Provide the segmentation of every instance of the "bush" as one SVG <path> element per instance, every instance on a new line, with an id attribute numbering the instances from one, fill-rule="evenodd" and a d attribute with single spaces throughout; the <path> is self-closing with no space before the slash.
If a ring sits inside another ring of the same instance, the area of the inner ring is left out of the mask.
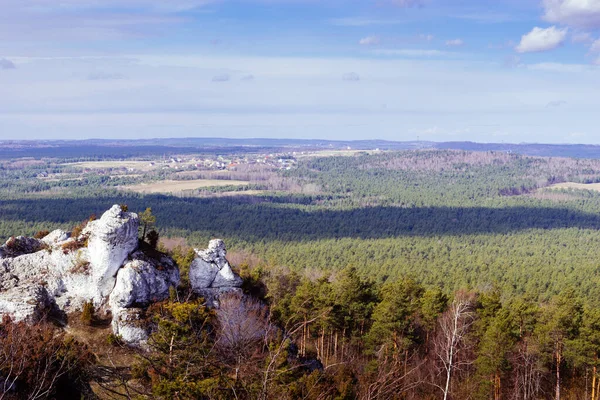
<path id="1" fill-rule="evenodd" d="M 81 320 L 84 324 L 88 325 L 92 324 L 95 318 L 95 309 L 93 304 L 90 300 L 90 302 L 85 302 L 82 309 Z"/>
<path id="2" fill-rule="evenodd" d="M 34 236 L 35 239 L 41 239 L 47 236 L 50 232 L 46 230 L 39 230 Z"/>
<path id="3" fill-rule="evenodd" d="M 74 227 L 73 228 L 71 232 L 71 237 L 77 239 L 87 224 L 87 221 L 84 223 L 79 224 Z"/>
<path id="4" fill-rule="evenodd" d="M 146 238 L 148 242 L 148 243 L 152 249 L 156 249 L 158 245 L 159 237 L 159 233 L 154 229 L 147 233 Z"/>
<path id="5" fill-rule="evenodd" d="M 89 271 L 90 266 L 90 262 L 83 259 L 78 255 L 78 256 L 73 267 L 71 268 L 69 272 L 75 274 L 87 274 Z"/>
<path id="6" fill-rule="evenodd" d="M 73 240 L 65 242 L 61 247 L 63 250 L 64 254 L 68 254 L 68 253 L 79 249 L 87 246 L 87 239 L 83 240 Z"/>
<path id="7" fill-rule="evenodd" d="M 123 338 L 119 335 L 115 335 L 114 333 L 109 333 L 106 339 L 107 344 L 111 346 L 120 346 L 123 344 L 122 339 Z"/>
<path id="8" fill-rule="evenodd" d="M 93 355 L 85 345 L 76 341 L 51 325 L 46 323 L 31 324 L 23 323 L 15 323 L 5 317 L 0 326 L 0 375 L 4 384 L 0 386 L 0 398 L 14 399 L 55 398 L 53 399 L 83 398 L 90 375 L 88 371 L 94 361 Z"/>

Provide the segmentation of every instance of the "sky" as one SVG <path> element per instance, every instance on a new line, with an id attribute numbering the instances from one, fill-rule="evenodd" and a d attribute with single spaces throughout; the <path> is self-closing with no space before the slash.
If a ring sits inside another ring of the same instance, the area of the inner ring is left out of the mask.
<path id="1" fill-rule="evenodd" d="M 208 137 L 251 138 L 362 139 L 500 142 L 511 143 L 600 143 L 600 0 L 0 0 L 0 139 L 46 139 Z"/>

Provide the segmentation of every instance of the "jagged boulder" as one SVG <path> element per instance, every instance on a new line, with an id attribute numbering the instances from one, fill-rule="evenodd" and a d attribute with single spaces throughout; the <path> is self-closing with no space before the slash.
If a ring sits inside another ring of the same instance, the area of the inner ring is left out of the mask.
<path id="1" fill-rule="evenodd" d="M 223 240 L 219 239 L 215 239 L 210 241 L 207 249 L 203 250 L 194 249 L 197 256 L 192 263 L 190 267 L 189 278 L 193 291 L 198 294 L 204 296 L 209 304 L 218 305 L 218 296 L 224 293 L 241 292 L 240 288 L 243 282 L 239 276 L 235 274 L 226 258 L 226 249 Z"/>

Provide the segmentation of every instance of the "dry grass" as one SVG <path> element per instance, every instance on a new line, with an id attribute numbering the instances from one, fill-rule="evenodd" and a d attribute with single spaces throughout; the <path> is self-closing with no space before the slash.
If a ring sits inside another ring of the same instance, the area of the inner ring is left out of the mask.
<path id="1" fill-rule="evenodd" d="M 176 247 L 180 247 L 183 248 L 187 246 L 187 241 L 185 238 L 181 237 L 169 237 L 167 238 L 160 238 L 160 247 L 168 250 L 172 250 L 176 248 Z"/>
<path id="2" fill-rule="evenodd" d="M 237 186 L 248 185 L 249 181 L 226 180 L 222 180 L 200 179 L 201 180 L 178 181 L 169 180 L 123 187 L 123 189 L 140 193 L 180 193 L 193 190 L 211 187 L 217 187 L 234 185 Z"/>
<path id="3" fill-rule="evenodd" d="M 575 189 L 586 190 L 599 191 L 600 193 L 600 183 L 588 184 L 577 183 L 571 182 L 564 182 L 566 183 L 561 183 L 552 185 L 547 188 L 550 189 Z"/>

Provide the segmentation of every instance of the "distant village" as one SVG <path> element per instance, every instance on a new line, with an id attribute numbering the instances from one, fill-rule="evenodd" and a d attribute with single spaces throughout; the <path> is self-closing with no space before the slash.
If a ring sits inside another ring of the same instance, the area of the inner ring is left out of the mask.
<path id="1" fill-rule="evenodd" d="M 191 170 L 195 169 L 202 170 L 234 170 L 241 165 L 254 165 L 256 164 L 268 166 L 282 170 L 290 170 L 297 165 L 296 152 L 289 153 L 239 156 L 231 155 L 225 156 L 219 155 L 203 157 L 199 157 L 194 155 L 190 156 L 173 157 L 166 164 L 162 162 L 151 162 L 150 166 L 162 166 L 163 169 L 170 169 Z"/>

